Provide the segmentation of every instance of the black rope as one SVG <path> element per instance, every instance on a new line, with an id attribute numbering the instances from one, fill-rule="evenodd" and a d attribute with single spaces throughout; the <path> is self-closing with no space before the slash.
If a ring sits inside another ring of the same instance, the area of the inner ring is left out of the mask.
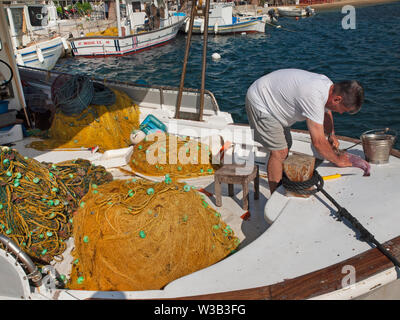
<path id="1" fill-rule="evenodd" d="M 331 195 L 330 195 L 323 189 L 324 181 L 323 179 L 315 169 L 313 175 L 309 180 L 302 182 L 294 182 L 288 179 L 284 173 L 282 180 L 282 184 L 286 190 L 294 192 L 301 194 L 306 194 L 311 195 L 315 194 L 320 191 L 325 195 L 338 210 L 337 213 L 340 222 L 344 218 L 349 221 L 354 228 L 359 231 L 360 235 L 359 239 L 366 242 L 373 243 L 395 266 L 400 267 L 400 262 L 389 252 L 386 249 L 382 244 L 378 242 L 372 234 L 353 216 L 344 208 L 339 205 Z M 314 185 L 317 188 L 311 189 Z"/>

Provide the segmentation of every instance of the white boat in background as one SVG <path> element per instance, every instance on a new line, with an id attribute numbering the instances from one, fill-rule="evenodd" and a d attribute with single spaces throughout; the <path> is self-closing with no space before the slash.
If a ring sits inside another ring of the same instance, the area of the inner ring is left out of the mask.
<path id="1" fill-rule="evenodd" d="M 169 12 L 166 4 L 162 1 L 156 1 L 157 5 L 147 0 L 141 0 L 137 1 L 127 0 L 123 14 L 120 9 L 119 1 L 117 0 L 116 3 L 117 25 L 116 29 L 119 32 L 115 35 L 94 35 L 70 38 L 69 41 L 71 46 L 72 54 L 78 57 L 93 57 L 122 56 L 136 53 L 143 50 L 162 45 L 175 38 L 186 17 L 184 13 Z"/>
<path id="2" fill-rule="evenodd" d="M 217 34 L 248 33 L 261 33 L 265 32 L 265 25 L 266 21 L 270 22 L 272 18 L 268 15 L 233 14 L 233 6 L 229 3 L 210 3 L 208 30 L 208 34 Z M 204 20 L 201 16 L 194 19 L 193 28 L 193 34 L 200 34 L 204 33 Z M 189 31 L 190 19 L 187 19 L 184 29 L 186 33 Z"/>
<path id="3" fill-rule="evenodd" d="M 7 15 L 12 43 L 15 55 L 18 65 L 38 68 L 47 70 L 51 70 L 68 48 L 66 38 L 60 36 L 54 31 L 57 24 L 56 20 L 57 14 L 55 6 L 47 4 L 30 4 L 19 3 L 15 4 L 10 4 L 5 7 Z"/>
<path id="4" fill-rule="evenodd" d="M 284 17 L 303 17 L 310 16 L 315 14 L 315 9 L 309 6 L 305 7 L 301 7 L 297 6 L 293 7 L 294 6 L 280 6 L 282 7 L 277 7 L 277 10 L 279 14 L 279 16 Z"/>

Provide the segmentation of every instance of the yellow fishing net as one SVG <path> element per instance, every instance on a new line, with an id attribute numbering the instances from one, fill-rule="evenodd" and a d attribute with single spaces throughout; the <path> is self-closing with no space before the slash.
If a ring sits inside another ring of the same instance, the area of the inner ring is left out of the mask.
<path id="1" fill-rule="evenodd" d="M 82 200 L 79 209 L 74 217 L 74 226 L 73 231 L 75 247 L 73 254 L 75 258 L 70 280 L 66 286 L 71 289 L 90 290 L 143 290 L 160 289 L 173 280 L 216 263 L 231 253 L 239 245 L 239 239 L 235 237 L 232 229 L 221 220 L 220 214 L 210 207 L 202 195 L 186 184 L 177 183 L 167 178 L 162 182 L 156 183 L 145 180 L 116 180 L 90 190 Z"/>
<path id="2" fill-rule="evenodd" d="M 118 36 L 118 28 L 116 27 L 111 27 L 101 31 L 95 32 L 91 32 L 85 34 L 87 35 L 84 35 L 88 37 L 91 36 Z"/>
<path id="3" fill-rule="evenodd" d="M 63 148 L 79 148 L 83 147 L 88 148 L 98 146 L 100 152 L 112 149 L 124 148 L 130 146 L 130 134 L 132 130 L 139 127 L 139 107 L 133 103 L 129 96 L 124 92 L 113 90 L 116 96 L 116 101 L 114 105 L 107 106 L 89 105 L 80 115 L 72 116 L 67 116 L 61 112 L 57 112 L 48 133 L 48 139 L 41 141 L 34 141 L 28 146 L 40 150 Z"/>
<path id="4" fill-rule="evenodd" d="M 165 176 L 166 174 L 176 178 L 189 178 L 202 176 L 213 175 L 214 171 L 218 169 L 220 165 L 212 163 L 212 154 L 209 146 L 200 142 L 194 140 L 189 137 L 179 137 L 175 135 L 161 132 L 147 135 L 144 140 L 134 147 L 134 151 L 131 157 L 129 164 L 131 168 L 134 172 L 150 176 Z"/>
<path id="5" fill-rule="evenodd" d="M 3 147 L 0 154 L 0 233 L 12 239 L 39 264 L 47 264 L 54 258 L 58 260 L 66 248 L 64 240 L 70 237 L 72 232 L 72 213 L 78 208 L 79 199 L 88 192 L 90 184 L 99 184 L 113 180 L 111 174 L 107 173 L 103 167 L 91 165 L 89 161 L 81 159 L 56 164 L 48 163 L 41 163 L 33 159 L 23 157 L 15 150 Z"/>

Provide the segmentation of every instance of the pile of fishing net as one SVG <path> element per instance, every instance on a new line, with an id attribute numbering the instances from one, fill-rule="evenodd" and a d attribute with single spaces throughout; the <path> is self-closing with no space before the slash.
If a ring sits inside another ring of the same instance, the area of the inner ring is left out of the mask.
<path id="1" fill-rule="evenodd" d="M 75 260 L 67 287 L 71 289 L 90 290 L 143 290 L 160 289 L 173 280 L 214 264 L 224 258 L 237 248 L 239 241 L 230 227 L 223 222 L 219 213 L 212 209 L 200 194 L 188 185 L 174 182 L 168 175 L 163 182 L 156 183 L 145 180 L 116 180 L 91 189 L 87 195 L 81 200 L 80 207 L 74 217 L 74 228 L 73 232 L 75 248 L 73 252 Z"/>
<path id="2" fill-rule="evenodd" d="M 115 103 L 109 106 L 103 105 L 90 105 L 78 115 L 67 115 L 59 110 L 56 113 L 50 129 L 45 140 L 31 142 L 30 147 L 40 150 L 63 148 L 91 148 L 95 146 L 99 146 L 99 151 L 103 152 L 106 150 L 123 148 L 128 147 L 131 143 L 129 139 L 132 129 L 139 127 L 139 107 L 133 103 L 129 96 L 125 93 L 121 91 L 113 90 L 115 94 Z"/>
<path id="3" fill-rule="evenodd" d="M 80 199 L 88 191 L 91 184 L 101 184 L 112 180 L 111 174 L 107 173 L 103 167 L 91 165 L 89 161 L 80 159 L 56 164 L 49 163 L 45 164 L 29 158 L 23 157 L 16 151 L 7 147 L 2 147 L 0 157 L 0 232 L 15 241 L 20 247 L 24 251 L 40 264 L 45 264 L 54 259 L 62 259 L 58 257 L 65 251 L 66 247 L 64 240 L 68 239 L 72 233 L 72 213 L 77 209 Z"/>
<path id="4" fill-rule="evenodd" d="M 134 172 L 148 176 L 164 176 L 167 174 L 172 177 L 179 178 L 190 178 L 202 176 L 213 175 L 215 170 L 219 168 L 220 164 L 213 164 L 212 154 L 209 146 L 188 137 L 179 137 L 175 135 L 162 132 L 148 134 L 143 141 L 136 145 L 130 160 L 129 165 Z"/>
<path id="5" fill-rule="evenodd" d="M 118 36 L 118 28 L 116 27 L 111 27 L 102 31 L 94 32 L 90 32 L 85 34 L 85 36 L 89 37 L 92 36 Z"/>

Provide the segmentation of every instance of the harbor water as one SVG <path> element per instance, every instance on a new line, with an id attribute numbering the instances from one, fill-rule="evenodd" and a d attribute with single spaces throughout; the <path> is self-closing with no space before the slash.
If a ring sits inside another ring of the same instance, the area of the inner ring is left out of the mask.
<path id="1" fill-rule="evenodd" d="M 355 8 L 355 29 L 344 29 L 342 23 L 350 12 L 342 13 L 340 9 L 317 12 L 315 16 L 308 18 L 280 18 L 278 22 L 279 28 L 268 26 L 264 34 L 234 35 L 209 35 L 208 40 L 206 82 L 206 88 L 214 94 L 222 111 L 229 111 L 237 123 L 248 123 L 244 105 L 246 91 L 253 81 L 270 72 L 282 68 L 298 68 L 324 74 L 334 82 L 347 79 L 359 80 L 365 88 L 365 101 L 361 111 L 355 115 L 334 114 L 336 134 L 357 138 L 366 130 L 388 127 L 400 133 L 400 2 L 379 5 Z M 64 58 L 59 60 L 54 70 L 70 73 L 82 73 L 101 78 L 144 82 L 155 85 L 179 86 L 186 42 L 186 35 L 180 32 L 176 39 L 163 46 L 125 57 L 112 58 Z M 201 82 L 203 36 L 193 35 L 185 83 L 185 87 L 200 88 Z M 214 62 L 211 57 L 213 53 L 219 53 L 222 58 Z M 295 124 L 293 128 L 306 129 L 305 122 Z M 400 149 L 399 139 L 393 147 Z"/>

